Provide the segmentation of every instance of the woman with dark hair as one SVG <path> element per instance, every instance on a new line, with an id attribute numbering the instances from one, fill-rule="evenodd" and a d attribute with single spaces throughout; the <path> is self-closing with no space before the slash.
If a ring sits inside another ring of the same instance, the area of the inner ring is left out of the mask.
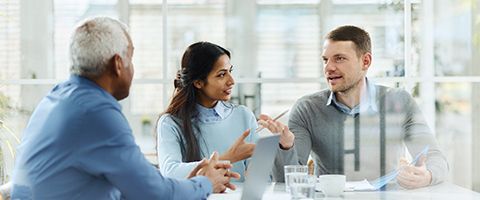
<path id="1" fill-rule="evenodd" d="M 158 162 L 161 173 L 166 176 L 182 178 L 187 176 L 192 169 L 198 164 L 201 159 L 209 155 L 214 151 L 218 151 L 220 155 L 220 160 L 230 161 L 233 165 L 232 170 L 241 174 L 241 181 L 246 167 L 246 159 L 251 156 L 255 147 L 254 143 L 258 135 L 254 132 L 258 126 L 255 116 L 247 107 L 230 103 L 231 93 L 235 83 L 231 73 L 233 68 L 230 62 L 230 52 L 218 45 L 207 42 L 198 42 L 189 46 L 182 56 L 181 67 L 174 82 L 175 90 L 172 100 L 166 110 L 160 117 L 157 124 L 157 142 Z M 260 116 L 264 119 L 260 123 L 271 131 L 278 133 L 288 129 L 285 125 L 273 121 L 267 116 Z"/>

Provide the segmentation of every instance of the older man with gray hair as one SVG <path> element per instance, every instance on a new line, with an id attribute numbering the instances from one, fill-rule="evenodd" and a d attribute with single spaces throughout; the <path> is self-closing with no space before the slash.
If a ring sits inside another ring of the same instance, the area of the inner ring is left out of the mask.
<path id="1" fill-rule="evenodd" d="M 235 186 L 229 183 L 230 177 L 238 177 L 238 174 L 227 172 L 231 165 L 217 163 L 218 154 L 214 153 L 211 159 L 202 161 L 184 180 L 165 178 L 147 161 L 134 141 L 131 129 L 117 101 L 127 97 L 134 73 L 132 59 L 134 48 L 126 26 L 117 20 L 105 17 L 97 17 L 84 22 L 74 32 L 70 43 L 71 67 L 71 75 L 68 80 L 55 86 L 39 104 L 33 113 L 26 128 L 19 148 L 14 173 L 12 193 L 12 199 L 159 199 L 206 199 L 211 192 L 223 192 L 228 186 L 233 190 Z"/>

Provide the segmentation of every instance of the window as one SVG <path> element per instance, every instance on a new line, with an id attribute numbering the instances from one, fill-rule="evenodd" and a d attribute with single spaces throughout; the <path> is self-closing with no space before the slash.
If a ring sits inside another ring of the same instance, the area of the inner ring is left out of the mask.
<path id="1" fill-rule="evenodd" d="M 150 154 L 154 152 L 154 127 L 159 114 L 164 110 L 172 94 L 172 83 L 182 55 L 187 46 L 198 41 L 209 41 L 225 47 L 231 51 L 236 81 L 234 101 L 248 106 L 257 113 L 277 114 L 290 107 L 300 97 L 326 88 L 321 57 L 325 34 L 339 25 L 350 24 L 362 27 L 370 33 L 373 44 L 373 63 L 367 75 L 376 81 L 390 86 L 404 88 L 414 96 L 426 117 L 449 161 L 451 169 L 451 180 L 455 183 L 468 188 L 474 187 L 472 178 L 479 169 L 479 160 L 471 159 L 474 147 L 479 146 L 478 119 L 474 113 L 479 112 L 477 104 L 480 74 L 478 57 L 478 40 L 480 31 L 478 25 L 478 5 L 474 1 L 424 0 L 403 1 L 399 0 L 382 1 L 376 0 L 259 0 L 253 1 L 223 0 L 66 0 L 34 1 L 24 4 L 14 0 L 0 0 L 0 74 L 0 120 L 19 136 L 35 106 L 54 84 L 67 78 L 69 73 L 68 42 L 74 27 L 81 19 L 96 15 L 105 15 L 124 19 L 129 26 L 135 49 L 134 59 L 135 75 L 129 98 L 120 102 L 143 152 Z M 8 154 L 8 144 L 0 140 L 3 155 Z M 7 181 L 10 165 L 3 165 L 6 173 L 0 175 Z M 6 129 L 1 128 L 0 133 L 8 136 Z M 39 13 L 33 16 L 31 11 Z M 43 23 L 32 28 L 38 22 Z"/>
<path id="2" fill-rule="evenodd" d="M 0 130 L 0 183 L 4 183 L 10 180 L 11 174 L 13 167 L 15 153 L 14 149 L 18 142 L 16 134 L 21 129 L 19 123 L 13 118 L 19 111 L 16 107 L 20 97 L 20 87 L 17 85 L 3 83 L 3 80 L 16 79 L 20 79 L 20 73 L 19 69 L 21 64 L 20 61 L 20 6 L 18 1 L 0 0 L 0 46 L 2 47 L 0 50 Z"/>
<path id="3" fill-rule="evenodd" d="M 68 77 L 69 71 L 69 40 L 74 28 L 81 20 L 92 16 L 101 15 L 114 17 L 118 17 L 115 6 L 116 6 L 117 0 L 95 0 L 87 1 L 65 0 L 54 0 L 54 20 L 54 29 L 53 33 L 54 37 L 54 46 L 55 68 L 55 77 L 61 79 Z"/>
<path id="4" fill-rule="evenodd" d="M 258 41 L 257 45 L 258 57 L 258 70 L 263 78 L 311 78 L 322 77 L 323 71 L 320 62 L 321 54 L 320 21 L 317 12 L 317 4 L 298 6 L 300 5 L 289 6 L 280 4 L 260 5 L 258 9 L 257 20 L 257 29 Z"/>

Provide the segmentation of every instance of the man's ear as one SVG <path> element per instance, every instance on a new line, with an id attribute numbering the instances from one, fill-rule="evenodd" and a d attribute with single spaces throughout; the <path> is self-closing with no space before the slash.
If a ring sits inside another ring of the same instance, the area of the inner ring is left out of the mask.
<path id="1" fill-rule="evenodd" d="M 112 58 L 111 73 L 116 76 L 121 76 L 123 65 L 123 61 L 121 57 L 117 54 L 115 54 Z"/>
<path id="2" fill-rule="evenodd" d="M 362 68 L 364 70 L 368 70 L 368 69 L 370 66 L 372 62 L 372 57 L 371 53 L 368 52 L 366 53 L 362 56 L 362 65 L 363 63 Z"/>
<path id="3" fill-rule="evenodd" d="M 197 80 L 193 81 L 193 84 L 195 88 L 200 89 L 204 86 L 204 82 L 201 80 Z"/>

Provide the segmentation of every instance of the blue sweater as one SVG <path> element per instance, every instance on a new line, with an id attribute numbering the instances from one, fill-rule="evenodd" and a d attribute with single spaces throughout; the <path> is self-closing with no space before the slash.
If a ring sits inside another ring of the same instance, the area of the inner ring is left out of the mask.
<path id="1" fill-rule="evenodd" d="M 238 106 L 225 102 L 218 102 L 214 108 L 207 108 L 197 105 L 197 109 L 198 113 L 192 118 L 192 124 L 196 123 L 201 133 L 195 133 L 199 139 L 199 143 L 202 157 L 206 158 L 216 150 L 220 155 L 226 152 L 229 148 L 245 130 L 250 129 L 251 133 L 244 141 L 254 143 L 258 137 L 254 132 L 258 125 L 255 117 L 251 111 L 245 106 Z M 158 161 L 161 173 L 166 176 L 180 178 L 186 177 L 189 173 L 199 162 L 183 162 L 179 137 L 182 136 L 180 127 L 175 123 L 171 115 L 165 114 L 160 117 L 157 127 L 158 140 L 157 141 Z M 242 177 L 240 181 L 244 181 L 244 173 L 247 163 L 245 160 L 234 163 L 232 171 L 240 173 Z"/>

